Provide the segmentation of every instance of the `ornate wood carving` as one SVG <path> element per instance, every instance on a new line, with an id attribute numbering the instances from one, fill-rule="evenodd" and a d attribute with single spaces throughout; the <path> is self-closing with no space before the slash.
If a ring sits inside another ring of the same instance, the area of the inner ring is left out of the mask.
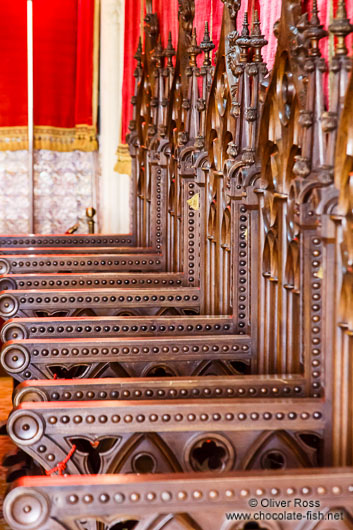
<path id="1" fill-rule="evenodd" d="M 193 29 L 194 1 L 179 0 L 179 40 L 174 67 L 171 40 L 164 51 L 158 38 L 158 24 L 148 1 L 145 50 L 138 49 L 135 112 L 130 139 L 136 183 L 136 235 L 147 252 L 138 257 L 128 249 L 82 254 L 83 268 L 91 261 L 125 260 L 118 273 L 64 274 L 4 275 L 0 281 L 8 290 L 0 296 L 1 315 L 24 315 L 5 323 L 1 363 L 19 381 L 8 425 L 10 437 L 44 469 L 52 468 L 70 454 L 66 472 L 87 475 L 67 478 L 67 482 L 41 477 L 21 480 L 6 498 L 5 513 L 12 527 L 111 529 L 128 519 L 127 528 L 246 529 L 246 523 L 225 520 L 225 513 L 233 510 L 249 512 L 249 499 L 270 496 L 287 500 L 296 495 L 311 500 L 319 498 L 324 514 L 342 515 L 336 528 L 351 528 L 353 513 L 351 497 L 353 485 L 351 434 L 353 287 L 352 146 L 353 81 L 345 38 L 352 29 L 341 0 L 328 31 L 336 38 L 333 57 L 328 65 L 320 54 L 320 41 L 327 38 L 314 0 L 312 13 L 303 13 L 300 0 L 284 0 L 281 19 L 275 27 L 278 46 L 273 72 L 269 75 L 260 53 L 266 44 L 256 12 L 250 28 L 246 14 L 237 30 L 238 1 L 225 0 L 221 38 L 215 67 L 210 62 L 211 43 L 207 23 L 202 41 Z M 75 253 L 62 258 L 51 254 L 22 255 L 2 250 L 1 263 L 44 263 L 65 268 L 74 263 Z M 79 312 L 80 316 L 30 318 L 37 311 Z M 35 523 L 21 507 L 39 506 Z M 330 73 L 330 99 L 324 97 L 326 69 Z M 135 262 L 152 257 L 146 271 Z M 264 521 L 264 528 L 279 528 L 274 522 Z M 326 519 L 314 528 L 330 528 Z M 165 475 L 136 477 L 143 472 Z M 116 472 L 119 476 L 88 476 Z M 281 528 L 296 527 L 286 520 Z M 196 60 L 202 49 L 203 64 Z"/>

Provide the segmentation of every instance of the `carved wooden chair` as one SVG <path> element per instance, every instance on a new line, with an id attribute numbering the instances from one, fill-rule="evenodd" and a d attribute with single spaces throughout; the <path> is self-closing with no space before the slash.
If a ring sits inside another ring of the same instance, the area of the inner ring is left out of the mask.
<path id="1" fill-rule="evenodd" d="M 176 326 L 172 319 L 159 317 L 153 320 L 149 318 L 148 325 L 137 326 L 136 319 L 123 317 L 115 328 L 120 339 L 110 338 L 113 320 L 106 320 L 94 327 L 92 320 L 69 320 L 64 327 L 63 321 L 12 321 L 4 330 L 5 337 L 17 339 L 5 345 L 2 354 L 3 366 L 19 380 L 41 377 L 67 376 L 69 371 L 86 376 L 105 376 L 112 375 L 147 376 L 156 375 L 183 376 L 244 374 L 234 378 L 233 389 L 229 378 L 215 387 L 216 395 L 260 395 L 283 396 L 310 395 L 302 351 L 296 342 L 293 329 L 287 340 L 293 353 L 288 352 L 289 364 L 276 367 L 269 351 L 265 363 L 261 348 L 266 339 L 277 346 L 277 327 L 268 319 L 268 329 L 260 329 L 266 318 L 266 291 L 261 285 L 259 306 L 256 294 L 259 290 L 258 275 L 248 276 L 246 256 L 248 251 L 251 263 L 257 264 L 258 247 L 263 248 L 263 258 L 267 265 L 269 244 L 264 242 L 268 213 L 262 205 L 262 194 L 267 193 L 268 204 L 277 203 L 281 185 L 283 201 L 287 199 L 281 182 L 278 189 L 268 184 L 268 153 L 266 149 L 259 154 L 265 160 L 261 185 L 259 164 L 254 164 L 256 135 L 254 129 L 257 107 L 257 87 L 251 97 L 243 90 L 245 74 L 258 86 L 257 75 L 265 76 L 265 67 L 261 60 L 260 49 L 265 43 L 255 18 L 253 34 L 249 34 L 246 19 L 240 39 L 232 32 L 227 39 L 227 62 L 221 48 L 209 101 L 211 110 L 207 115 L 208 124 L 209 156 L 215 157 L 204 172 L 207 191 L 202 194 L 209 198 L 206 234 L 207 240 L 204 249 L 207 273 L 204 277 L 205 312 L 212 313 L 238 307 L 232 319 L 222 326 L 208 325 L 199 317 L 193 317 L 192 324 Z M 289 106 L 279 141 L 288 137 L 282 149 L 284 157 L 288 156 L 285 151 L 293 142 L 293 126 L 288 126 L 291 111 L 296 124 L 293 108 Z M 274 76 L 267 98 L 271 105 L 283 104 L 275 87 L 290 74 L 283 74 L 279 58 L 278 79 Z M 239 268 L 226 268 L 235 261 L 231 253 L 222 260 L 222 244 L 226 239 L 235 242 L 234 248 L 239 249 Z M 215 154 L 224 141 L 217 143 L 215 132 L 222 138 L 230 138 L 231 134 L 228 130 L 235 122 L 236 143 L 231 141 L 226 153 Z M 227 98 L 222 92 L 225 108 L 213 104 L 218 84 L 230 79 Z M 294 261 L 295 274 L 287 267 L 286 272 L 296 279 L 294 304 L 302 303 L 301 277 Z M 290 49 L 291 43 L 286 28 L 279 47 L 278 57 L 282 57 L 286 49 L 292 61 L 296 60 Z M 235 24 L 226 9 L 221 46 L 226 45 L 225 36 Z M 272 373 L 289 374 L 284 378 L 270 379 L 271 384 L 264 384 L 262 378 L 248 374 Z M 262 127 L 266 135 L 272 134 L 272 127 L 265 112 Z M 256 43 L 254 59 L 248 64 L 248 52 L 251 42 Z M 282 279 L 280 283 L 280 291 L 285 293 L 293 287 Z M 313 376 L 313 394 L 319 395 L 319 381 Z M 252 102 L 252 107 L 241 113 L 243 100 Z M 272 242 L 278 235 L 278 223 L 276 219 L 272 233 Z M 59 343 L 54 338 L 60 327 L 59 336 L 70 339 Z M 81 333 L 86 333 L 87 326 L 90 339 L 75 339 Z M 281 232 L 287 231 L 291 224 L 282 220 Z M 106 339 L 97 339 L 94 334 L 106 331 Z M 228 222 L 229 203 L 235 223 Z M 226 177 L 226 190 L 222 186 L 222 167 Z M 285 23 L 294 27 L 299 22 L 295 19 Z M 221 296 L 224 291 L 230 292 L 229 298 Z M 200 383 L 196 377 L 192 382 L 199 387 Z M 244 203 L 250 213 L 245 216 Z M 268 271 L 264 270 L 263 278 L 268 278 Z M 223 199 L 218 201 L 217 190 Z M 77 394 L 68 392 L 72 399 Z M 213 233 L 221 235 L 215 239 Z"/>
<path id="2" fill-rule="evenodd" d="M 262 241 L 263 257 L 259 264 L 263 283 L 270 277 L 275 288 L 265 285 L 260 289 L 259 306 L 261 329 L 252 328 L 251 341 L 254 334 L 260 346 L 265 345 L 254 362 L 254 354 L 252 360 L 252 372 L 262 374 L 273 374 L 267 385 L 262 377 L 252 375 L 222 379 L 218 384 L 212 381 L 211 390 L 207 387 L 204 393 L 205 386 L 196 377 L 189 385 L 190 390 L 195 384 L 197 392 L 193 395 L 209 397 L 211 392 L 215 395 L 227 396 L 232 395 L 237 397 L 253 395 L 281 397 L 300 395 L 315 398 L 312 405 L 315 409 L 315 399 L 320 396 L 323 376 L 319 370 L 321 350 L 315 346 L 321 342 L 319 323 L 321 319 L 319 313 L 321 305 L 312 302 L 321 300 L 319 290 L 328 288 L 320 271 L 321 265 L 318 261 L 319 233 L 323 229 L 316 221 L 306 225 L 308 219 L 313 218 L 313 211 L 309 210 L 307 192 L 303 193 L 307 200 L 301 206 L 301 198 L 294 199 L 295 207 L 288 208 L 288 216 L 284 216 L 278 205 L 290 200 L 293 187 L 302 196 L 299 188 L 309 189 L 312 194 L 313 200 L 317 201 L 317 189 L 313 184 L 319 182 L 317 175 L 321 162 L 316 157 L 316 152 L 309 140 L 305 145 L 307 152 L 306 158 L 301 154 L 293 155 L 293 149 L 297 154 L 300 147 L 292 148 L 303 136 L 296 128 L 310 129 L 314 130 L 323 110 L 313 112 L 310 124 L 307 119 L 307 101 L 321 90 L 322 76 L 318 75 L 312 76 L 313 81 L 305 93 L 300 94 L 301 85 L 300 76 L 294 78 L 290 70 L 293 64 L 307 70 L 314 66 L 321 74 L 323 69 L 321 57 L 311 50 L 317 49 L 315 41 L 323 32 L 314 17 L 308 28 L 300 31 L 307 31 L 306 35 L 313 33 L 307 55 L 297 54 L 297 48 L 291 49 L 293 43 L 287 31 L 283 31 L 275 69 L 267 96 L 267 106 L 262 119 L 262 139 L 268 137 L 268 147 L 265 142 L 261 152 L 263 190 L 255 182 L 257 201 L 261 201 L 257 213 L 259 217 L 259 224 L 272 223 L 259 232 L 260 243 L 266 233 L 268 239 Z M 17 341 L 5 347 L 3 356 L 10 359 L 16 349 L 21 353 L 20 358 L 30 362 L 31 370 L 50 376 L 48 358 L 56 358 L 56 366 L 60 365 L 59 358 L 64 366 L 73 361 L 74 366 L 82 368 L 89 365 L 93 373 L 107 374 L 116 359 L 118 365 L 126 367 L 124 375 L 155 375 L 156 363 L 159 369 L 164 365 L 164 375 L 179 373 L 181 361 L 192 359 L 199 356 L 204 360 L 215 360 L 217 353 L 213 348 L 222 345 L 217 351 L 229 351 L 230 347 L 224 340 L 232 341 L 232 347 L 237 346 L 240 353 L 243 346 L 247 346 L 248 336 L 229 337 L 215 338 L 206 335 L 202 338 L 181 334 L 179 338 L 162 339 L 160 335 L 150 338 L 139 336 L 132 342 L 127 329 L 127 338 L 119 343 L 110 341 L 103 342 L 94 340 L 83 342 L 76 340 L 60 345 L 64 352 L 59 350 L 57 342 L 45 340 L 35 341 Z M 291 313 L 290 307 L 299 307 L 301 316 L 297 333 L 293 324 L 282 330 L 280 336 L 284 344 L 288 345 L 285 356 L 282 349 L 276 349 L 281 343 L 276 322 L 276 301 L 289 292 L 291 296 L 286 296 L 287 312 Z M 126 381 L 124 388 L 130 397 L 132 391 L 139 396 L 157 396 L 144 380 L 139 381 L 133 380 L 130 385 Z M 300 26 L 302 22 L 297 8 L 292 11 L 285 11 L 286 28 Z M 336 53 L 335 62 L 342 66 L 335 71 L 342 74 L 341 91 L 345 89 L 345 71 L 343 67 L 348 64 L 344 54 Z M 338 196 L 332 183 L 328 182 L 326 187 L 319 186 L 320 194 L 327 193 L 333 208 Z M 106 390 L 102 381 L 101 389 L 108 396 L 108 391 L 118 397 L 116 385 L 121 385 L 121 381 L 111 381 Z M 187 395 L 189 390 L 181 387 L 177 377 L 170 382 L 177 385 L 176 393 L 172 392 L 171 397 Z M 53 382 L 49 387 L 56 397 L 63 395 L 60 382 Z M 298 333 L 306 337 L 306 350 L 302 349 L 295 338 Z M 312 252 L 302 252 L 302 258 L 298 259 L 298 253 L 308 245 L 307 240 L 313 244 Z M 282 265 L 278 266 L 278 247 L 281 242 L 287 245 L 287 249 L 281 248 Z M 305 181 L 301 175 L 305 164 L 311 168 L 312 177 L 307 173 Z M 265 309 L 267 304 L 274 309 L 274 320 L 270 320 Z M 337 134 L 332 128 L 322 140 L 332 142 L 332 135 Z M 314 283 L 310 277 L 306 281 L 305 271 L 313 268 Z M 278 116 L 283 117 L 279 127 L 275 128 L 273 120 Z M 237 362 L 245 361 L 248 353 L 236 355 Z M 336 104 L 342 97 L 333 100 L 333 107 L 337 114 L 341 110 Z M 247 36 L 245 28 L 239 44 L 245 45 Z M 67 399 L 75 399 L 76 393 L 67 391 Z M 283 95 L 291 94 L 290 104 L 282 99 Z M 283 104 L 287 105 L 285 115 L 277 108 Z M 287 159 L 293 165 L 284 173 L 283 168 L 288 164 Z M 236 184 L 243 177 L 244 169 L 241 165 L 242 174 L 237 176 Z M 91 365 L 87 359 L 92 355 L 97 356 Z M 285 379 L 274 376 L 281 373 L 288 374 Z M 312 313 L 312 319 L 305 318 L 309 309 Z M 152 359 L 152 363 L 147 365 L 151 372 L 146 372 L 146 363 Z M 288 88 L 287 84 L 288 77 L 294 83 Z M 308 414 L 316 413 L 321 416 L 322 411 L 314 410 Z M 278 86 L 284 85 L 283 91 L 278 94 Z M 278 175 L 286 176 L 285 180 L 279 181 Z M 289 235 L 285 238 L 278 237 L 284 232 Z M 277 163 L 282 164 L 282 171 L 278 171 Z M 94 397 L 86 396 L 93 400 L 100 393 L 94 393 Z M 308 287 L 304 290 L 300 287 L 303 283 Z M 252 341 L 252 351 L 257 351 Z M 299 303 L 291 292 L 299 298 Z M 177 351 L 173 351 L 172 341 Z M 195 364 L 191 364 L 195 374 Z M 24 375 L 15 376 L 25 379 Z M 52 399 L 48 393 L 46 399 Z M 277 140 L 273 134 L 279 135 Z M 266 202 L 262 199 L 266 194 Z M 304 49 L 304 44 L 298 42 Z M 298 113 L 302 119 L 297 119 Z M 269 209 L 274 207 L 274 213 Z M 298 261 L 301 265 L 298 271 Z M 220 361 L 224 363 L 224 356 Z M 308 352 L 306 357 L 304 351 Z"/>
<path id="3" fill-rule="evenodd" d="M 44 346 L 42 331 L 39 324 L 40 335 L 33 341 L 35 327 L 42 321 L 15 320 L 5 327 L 3 336 L 13 340 L 2 349 L 3 366 L 19 380 L 35 377 L 52 377 L 53 373 L 60 376 L 59 364 L 76 366 L 83 375 L 139 375 L 154 373 L 157 368 L 165 370 L 164 361 L 169 362 L 168 375 L 241 374 L 256 370 L 254 356 L 248 334 L 250 327 L 250 300 L 256 289 L 255 283 L 250 286 L 248 264 L 251 259 L 256 260 L 257 249 L 254 244 L 248 255 L 247 231 L 251 232 L 254 215 L 248 207 L 247 194 L 238 192 L 228 173 L 241 168 L 244 175 L 254 175 L 259 169 L 253 168 L 256 131 L 254 121 L 259 103 L 258 94 L 266 68 L 259 54 L 256 62 L 249 55 L 252 40 L 245 21 L 244 33 L 248 33 L 247 42 L 243 42 L 242 56 L 232 40 L 226 41 L 226 35 L 235 28 L 235 21 L 225 9 L 221 46 L 214 81 L 210 80 L 209 52 L 212 47 L 207 32 L 202 44 L 206 56 L 201 71 L 196 64 L 196 56 L 199 50 L 189 22 L 186 26 L 188 38 L 181 24 L 178 55 L 185 61 L 188 52 L 192 60 L 179 72 L 182 62 L 177 62 L 176 79 L 185 77 L 174 92 L 174 103 L 170 110 L 176 142 L 174 149 L 176 160 L 171 158 L 169 183 L 172 211 L 178 208 L 186 215 L 184 232 L 178 232 L 174 214 L 169 215 L 170 235 L 170 252 L 167 256 L 168 267 L 188 268 L 188 283 L 192 286 L 200 275 L 201 287 L 177 287 L 161 289 L 156 293 L 129 288 L 128 292 L 111 290 L 97 292 L 91 290 L 73 291 L 8 291 L 0 297 L 3 317 L 21 313 L 38 315 L 42 311 L 65 311 L 69 315 L 88 307 L 99 315 L 123 313 L 127 310 L 140 314 L 156 315 L 151 326 L 164 331 L 164 344 L 159 348 L 160 337 L 146 336 L 142 327 L 130 326 L 125 338 L 119 331 L 126 326 L 123 319 L 115 321 L 116 326 L 109 326 L 110 334 L 118 329 L 119 350 L 115 337 L 105 339 L 85 338 L 85 328 L 96 329 L 91 319 L 70 321 L 69 327 L 45 321 L 52 328 Z M 239 94 L 255 78 L 254 89 L 248 87 L 245 99 L 232 98 L 227 83 L 222 94 L 224 108 L 219 108 L 218 79 L 225 81 L 227 76 L 226 50 L 242 73 L 238 81 L 230 69 L 229 74 L 239 86 Z M 194 325 L 174 324 L 174 319 L 160 316 L 164 307 L 180 313 L 201 312 L 205 314 L 230 314 L 234 306 L 239 310 L 229 318 L 222 317 L 211 326 L 209 317 L 199 317 Z M 248 120 L 238 120 L 233 108 L 238 104 L 243 109 L 246 98 L 253 100 L 252 115 Z M 188 198 L 200 197 L 201 209 L 185 208 Z M 60 328 L 65 345 L 64 358 L 58 346 L 56 330 Z M 204 98 L 198 98 L 197 76 L 202 76 Z M 170 191 L 176 189 L 175 180 L 180 180 L 179 193 L 183 201 Z M 79 327 L 82 339 L 73 343 L 73 333 Z M 205 140 L 202 134 L 206 121 L 211 124 Z M 89 353 L 92 346 L 97 357 L 93 361 Z M 70 342 L 65 341 L 65 330 L 70 330 Z M 190 336 L 195 329 L 198 335 L 191 338 L 193 344 L 189 348 Z M 232 266 L 235 258 L 239 260 L 239 269 Z M 209 162 L 207 153 L 212 150 L 214 158 Z M 187 87 L 187 94 L 179 94 L 183 86 Z M 200 274 L 200 256 L 203 257 L 203 268 Z M 207 116 L 204 116 L 207 101 L 209 102 Z M 255 21 L 254 31 L 258 30 L 259 22 Z M 230 156 L 223 168 L 223 162 L 227 157 L 227 151 Z M 132 363 L 131 354 L 135 356 L 136 362 Z M 106 328 L 104 321 L 98 327 Z M 215 138 L 216 129 L 221 137 Z M 15 356 L 15 366 L 10 366 Z M 138 338 L 138 330 L 144 332 Z M 45 360 L 42 355 L 42 347 L 45 352 Z M 179 336 L 176 344 L 176 329 Z M 207 151 L 205 141 L 210 145 Z"/>

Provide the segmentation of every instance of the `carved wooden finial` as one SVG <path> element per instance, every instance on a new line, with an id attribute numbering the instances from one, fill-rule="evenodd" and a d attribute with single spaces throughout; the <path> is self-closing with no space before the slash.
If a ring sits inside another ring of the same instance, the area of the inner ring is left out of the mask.
<path id="1" fill-rule="evenodd" d="M 321 54 L 318 46 L 320 39 L 328 35 L 323 26 L 320 22 L 319 13 L 317 2 L 317 0 L 313 0 L 312 14 L 308 29 L 306 31 L 306 36 L 310 38 L 311 44 L 310 55 L 315 56 L 320 56 Z"/>
<path id="2" fill-rule="evenodd" d="M 142 55 L 143 57 L 142 48 L 142 40 L 140 35 L 137 48 L 134 58 L 136 59 L 137 63 L 137 67 L 140 68 L 142 67 Z"/>
<path id="3" fill-rule="evenodd" d="M 251 40 L 249 32 L 248 15 L 246 11 L 244 14 L 244 18 L 242 26 L 242 31 L 240 37 L 237 38 L 237 43 L 241 50 L 239 57 L 239 61 L 242 62 L 247 62 L 248 60 L 248 50 L 251 45 Z"/>
<path id="4" fill-rule="evenodd" d="M 260 22 L 257 9 L 255 10 L 254 17 L 251 34 L 251 46 L 254 50 L 254 54 L 253 59 L 254 62 L 264 62 L 261 54 L 261 50 L 268 42 L 261 33 Z"/>
<path id="5" fill-rule="evenodd" d="M 188 53 L 190 57 L 190 61 L 189 63 L 190 67 L 195 67 L 197 66 L 196 59 L 197 55 L 201 53 L 201 49 L 200 48 L 197 44 L 196 28 L 193 28 L 192 34 L 191 43 L 187 50 L 187 54 Z"/>
<path id="6" fill-rule="evenodd" d="M 249 34 L 248 14 L 247 12 L 246 12 L 245 11 L 242 27 L 242 31 L 241 35 L 244 36 L 248 36 Z"/>
<path id="7" fill-rule="evenodd" d="M 345 0 L 339 0 L 337 7 L 335 18 L 329 27 L 329 31 L 337 38 L 335 49 L 335 56 L 343 56 L 349 54 L 345 43 L 345 39 L 349 33 L 353 32 L 353 25 L 349 21 L 346 9 Z"/>
<path id="8" fill-rule="evenodd" d="M 89 208 L 86 208 L 86 215 L 88 227 L 89 234 L 94 234 L 95 232 L 95 225 L 94 216 L 96 215 L 96 211 L 95 208 L 91 207 L 87 207 Z"/>
<path id="9" fill-rule="evenodd" d="M 167 46 L 164 51 L 164 54 L 167 58 L 167 66 L 168 68 L 172 68 L 173 66 L 172 57 L 176 55 L 176 52 L 174 48 L 173 49 L 172 39 L 172 35 L 171 31 L 169 31 L 168 40 Z"/>
<path id="10" fill-rule="evenodd" d="M 215 44 L 212 41 L 210 36 L 208 23 L 206 20 L 205 25 L 205 29 L 203 39 L 201 43 L 200 44 L 200 48 L 204 53 L 205 56 L 204 59 L 203 65 L 209 67 L 207 66 L 211 66 L 210 52 L 215 48 Z"/>
<path id="11" fill-rule="evenodd" d="M 320 23 L 320 21 L 318 15 L 319 11 L 318 9 L 317 0 L 313 0 L 312 13 L 311 20 L 311 24 L 314 25 L 319 25 Z"/>

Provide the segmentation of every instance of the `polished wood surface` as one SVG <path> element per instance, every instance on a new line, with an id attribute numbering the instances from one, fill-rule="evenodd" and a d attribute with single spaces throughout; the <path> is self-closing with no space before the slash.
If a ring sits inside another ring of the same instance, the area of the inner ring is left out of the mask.
<path id="1" fill-rule="evenodd" d="M 300 528 L 294 521 L 235 523 L 224 518 L 231 509 L 248 513 L 250 500 L 269 496 L 287 501 L 294 497 L 319 499 L 323 512 L 336 515 L 334 528 L 346 529 L 353 525 L 352 378 L 353 281 L 352 208 L 353 81 L 350 77 L 351 61 L 344 41 L 353 28 L 341 0 L 328 33 L 335 47 L 329 63 L 320 54 L 320 44 L 329 38 L 320 21 L 315 0 L 311 13 L 303 13 L 301 0 L 283 0 L 282 15 L 274 29 L 279 42 L 273 70 L 269 75 L 260 50 L 267 44 L 256 12 L 249 26 L 247 12 L 237 32 L 238 0 L 224 0 L 222 31 L 215 65 L 210 61 L 211 43 L 207 23 L 203 37 L 193 31 L 194 0 L 179 1 L 179 41 L 174 63 L 171 40 L 163 51 L 159 37 L 158 21 L 150 0 L 146 1 L 145 46 L 138 46 L 133 120 L 130 125 L 135 243 L 151 250 L 151 262 L 140 268 L 140 257 L 120 248 L 76 256 L 35 253 L 31 255 L 2 252 L 0 263 L 20 264 L 20 270 L 9 270 L 1 277 L 0 314 L 7 321 L 2 331 L 1 365 L 19 384 L 13 395 L 14 407 L 8 419 L 8 434 L 27 458 L 23 474 L 29 469 L 40 476 L 20 479 L 5 501 L 5 514 L 12 528 L 110 530 L 150 530 L 281 529 Z M 94 259 L 105 267 L 115 260 L 125 260 L 124 268 L 97 271 Z M 41 476 L 66 464 L 67 479 Z M 332 529 L 332 523 L 307 521 L 301 528 Z M 42 259 L 49 263 L 44 274 L 35 269 Z M 268 510 L 273 515 L 280 505 L 274 503 Z M 325 97 L 329 70 L 330 97 Z"/>

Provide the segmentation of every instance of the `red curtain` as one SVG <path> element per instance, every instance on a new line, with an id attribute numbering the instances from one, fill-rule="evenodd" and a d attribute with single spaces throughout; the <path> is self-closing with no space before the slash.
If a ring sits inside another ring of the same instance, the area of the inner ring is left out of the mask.
<path id="1" fill-rule="evenodd" d="M 124 46 L 124 69 L 122 93 L 122 116 L 121 135 L 123 145 L 126 141 L 126 135 L 128 132 L 128 126 L 132 116 L 133 109 L 131 103 L 131 99 L 134 93 L 135 83 L 135 78 L 132 76 L 136 66 L 136 61 L 133 57 L 135 54 L 138 44 L 139 37 L 141 34 L 141 0 L 125 0 L 125 23 Z"/>
<path id="2" fill-rule="evenodd" d="M 160 25 L 161 39 L 164 48 L 167 44 L 169 32 L 170 30 L 172 34 L 173 45 L 176 49 L 177 44 L 178 32 L 178 2 L 162 0 L 153 0 L 153 12 L 157 13 L 159 18 Z"/>
<path id="3" fill-rule="evenodd" d="M 27 124 L 27 50 L 26 38 L 27 33 L 26 24 L 26 2 L 18 0 L 5 0 L 1 3 L 0 12 L 0 127 L 15 127 L 22 126 Z"/>
<path id="4" fill-rule="evenodd" d="M 35 147 L 63 151 L 76 149 L 93 150 L 97 148 L 96 133 L 96 123 L 98 75 L 97 50 L 98 26 L 97 12 L 98 0 L 34 0 L 33 5 L 33 51 Z M 26 25 L 27 15 L 25 0 L 2 0 L 0 8 L 0 128 L 0 149 L 27 147 L 27 31 Z"/>

